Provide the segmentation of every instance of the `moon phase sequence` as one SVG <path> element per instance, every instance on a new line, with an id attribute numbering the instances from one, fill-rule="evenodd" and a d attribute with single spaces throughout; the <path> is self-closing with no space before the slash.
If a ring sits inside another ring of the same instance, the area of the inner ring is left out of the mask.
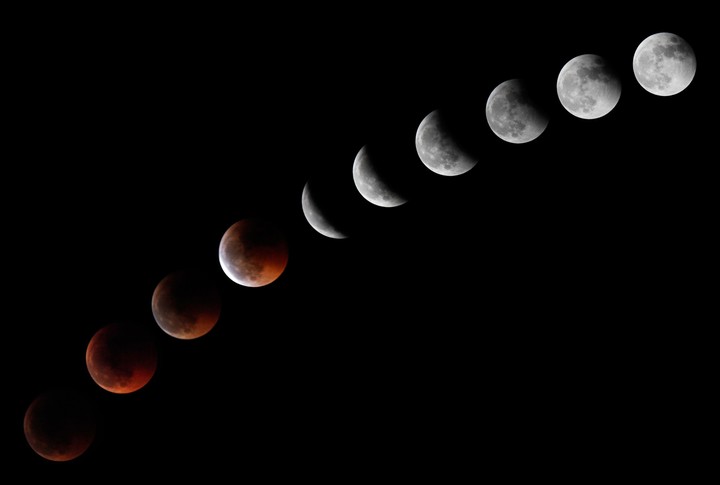
<path id="1" fill-rule="evenodd" d="M 646 91 L 659 96 L 668 96 L 678 94 L 689 86 L 696 74 L 696 58 L 692 47 L 682 38 L 671 33 L 661 32 L 648 37 L 639 44 L 635 52 L 633 60 L 633 71 L 638 82 Z"/>

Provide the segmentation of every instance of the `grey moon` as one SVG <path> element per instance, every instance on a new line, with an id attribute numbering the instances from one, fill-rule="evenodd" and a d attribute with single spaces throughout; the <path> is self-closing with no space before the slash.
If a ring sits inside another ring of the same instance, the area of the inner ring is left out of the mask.
<path id="1" fill-rule="evenodd" d="M 343 239 L 349 236 L 335 224 L 330 221 L 323 211 L 323 208 L 319 206 L 313 193 L 313 185 L 310 179 L 305 184 L 302 192 L 301 201 L 302 210 L 308 223 L 320 234 L 333 239 Z"/>
<path id="2" fill-rule="evenodd" d="M 476 165 L 477 161 L 461 148 L 448 130 L 439 110 L 434 110 L 424 117 L 418 127 L 415 138 L 416 151 L 423 164 L 432 171 L 443 176 L 456 176 L 466 173 Z"/>
<path id="3" fill-rule="evenodd" d="M 669 96 L 677 94 L 686 89 L 694 78 L 697 66 L 695 54 L 692 48 L 683 38 L 671 33 L 661 32 L 649 36 L 638 45 L 633 58 L 633 70 L 637 81 L 646 91 L 659 96 Z"/>
<path id="4" fill-rule="evenodd" d="M 557 94 L 562 105 L 570 114 L 583 119 L 596 119 L 607 115 L 618 103 L 621 93 L 621 84 L 618 76 L 602 57 L 592 54 L 583 54 L 572 59 L 563 66 L 557 79 Z"/>
<path id="5" fill-rule="evenodd" d="M 407 202 L 407 199 L 394 190 L 378 169 L 378 164 L 383 162 L 374 159 L 368 152 L 366 144 L 358 152 L 354 160 L 352 171 L 354 183 L 360 194 L 368 201 L 380 207 L 397 207 Z"/>
<path id="6" fill-rule="evenodd" d="M 511 79 L 499 84 L 489 95 L 486 105 L 486 119 L 492 131 L 503 140 L 514 144 L 526 143 L 534 140 L 542 134 L 548 125 L 548 118 L 530 98 L 526 88 L 522 81 L 518 79 Z"/>

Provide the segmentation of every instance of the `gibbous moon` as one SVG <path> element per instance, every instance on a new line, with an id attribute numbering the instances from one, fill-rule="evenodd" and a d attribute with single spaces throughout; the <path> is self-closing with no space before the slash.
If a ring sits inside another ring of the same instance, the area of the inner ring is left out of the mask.
<path id="1" fill-rule="evenodd" d="M 635 52 L 633 60 L 633 69 L 636 79 L 643 88 L 653 94 L 661 96 L 668 96 L 676 94 L 687 88 L 695 76 L 696 68 L 696 59 L 693 49 L 683 38 L 670 33 L 662 32 L 651 35 L 641 42 Z"/>
<path id="2" fill-rule="evenodd" d="M 347 233 L 341 225 L 337 224 L 337 217 L 332 217 L 328 215 L 328 208 L 322 203 L 318 201 L 317 187 L 313 180 L 308 180 L 305 184 L 302 192 L 301 203 L 302 209 L 306 219 L 311 226 L 319 233 L 327 237 L 335 239 L 343 239 L 348 237 Z M 326 203 L 330 201 L 323 201 Z"/>
<path id="3" fill-rule="evenodd" d="M 354 160 L 352 172 L 355 185 L 362 196 L 368 201 L 380 207 L 395 207 L 406 203 L 407 199 L 391 186 L 388 180 L 390 176 L 383 169 L 383 162 L 387 160 L 378 160 L 374 154 L 371 154 L 367 144 L 359 150 Z"/>
<path id="4" fill-rule="evenodd" d="M 26 411 L 24 418 L 24 434 L 29 445 L 40 456 L 48 460 L 60 462 L 72 460 L 83 454 L 90 446 L 94 440 L 96 432 L 96 418 L 94 408 L 83 394 L 67 389 L 59 389 L 46 392 L 35 398 Z"/>
<path id="5" fill-rule="evenodd" d="M 219 261 L 222 269 L 226 276 L 236 283 L 248 287 L 259 287 L 267 285 L 275 281 L 284 271 L 288 262 L 288 245 L 285 235 L 278 226 L 268 220 L 256 218 L 246 218 L 238 221 L 227 229 L 221 239 L 219 247 Z"/>
<path id="6" fill-rule="evenodd" d="M 582 119 L 596 119 L 606 115 L 615 107 L 619 100 L 621 92 L 621 83 L 615 72 L 602 57 L 591 54 L 584 54 L 576 57 L 567 62 L 561 70 L 557 80 L 557 92 L 560 102 L 568 112 Z"/>
<path id="7" fill-rule="evenodd" d="M 91 377 L 99 386 L 108 391 L 119 394 L 124 394 L 134 392 L 145 386 L 155 373 L 157 366 L 157 350 L 153 339 L 150 333 L 140 326 L 126 323 L 113 323 L 103 327 L 97 331 L 89 342 L 86 353 L 86 364 Z"/>
<path id="8" fill-rule="evenodd" d="M 548 117 L 539 109 L 537 104 L 531 97 L 525 84 L 520 79 L 512 79 L 499 84 L 491 93 L 486 104 L 486 118 L 491 129 L 501 139 L 511 143 L 526 143 L 535 139 L 541 135 L 548 125 Z"/>
<path id="9" fill-rule="evenodd" d="M 219 289 L 209 276 L 198 271 L 186 270 L 179 270 L 165 276 L 157 285 L 152 296 L 151 307 L 154 318 L 162 330 L 170 336 L 180 339 L 194 339 L 205 335 L 215 326 L 219 319 L 221 308 L 221 301 Z"/>
<path id="10" fill-rule="evenodd" d="M 454 176 L 464 174 L 476 165 L 477 160 L 465 151 L 459 144 L 453 133 L 449 129 L 442 113 L 438 110 L 433 110 L 421 122 L 416 132 L 415 143 L 417 152 L 420 159 L 427 168 L 438 174 L 446 176 Z"/>

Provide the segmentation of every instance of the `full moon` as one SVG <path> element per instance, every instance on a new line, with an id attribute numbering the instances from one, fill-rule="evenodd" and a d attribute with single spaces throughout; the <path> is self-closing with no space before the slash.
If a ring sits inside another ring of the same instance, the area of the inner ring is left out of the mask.
<path id="1" fill-rule="evenodd" d="M 512 143 L 526 143 L 535 139 L 542 134 L 548 124 L 548 117 L 537 107 L 537 103 L 532 100 L 524 83 L 518 79 L 512 79 L 499 84 L 491 93 L 486 104 L 486 116 L 489 126 L 496 135 L 503 140 Z"/>
<path id="2" fill-rule="evenodd" d="M 619 100 L 621 92 L 621 84 L 618 76 L 602 57 L 591 54 L 584 54 L 576 57 L 567 62 L 561 70 L 557 80 L 557 92 L 560 102 L 567 111 L 575 116 L 585 119 L 596 119 L 606 115 L 615 107 Z"/>
<path id="3" fill-rule="evenodd" d="M 304 185 L 301 198 L 301 206 L 306 219 L 312 228 L 324 236 L 334 239 L 346 239 L 348 235 L 343 226 L 337 223 L 337 217 L 332 217 L 328 215 L 326 207 L 318 201 L 318 196 L 315 192 L 317 188 L 315 184 L 314 180 L 308 180 Z"/>
<path id="4" fill-rule="evenodd" d="M 140 326 L 124 323 L 111 323 L 98 330 L 89 342 L 86 353 L 86 365 L 93 380 L 102 388 L 113 393 L 124 394 L 139 390 L 147 384 L 155 373 L 157 365 L 157 349 L 150 333 Z"/>
<path id="5" fill-rule="evenodd" d="M 368 201 L 380 207 L 395 207 L 405 203 L 408 200 L 390 185 L 389 180 L 390 175 L 384 168 L 383 162 L 388 162 L 388 160 L 378 160 L 371 152 L 366 144 L 359 151 L 354 160 L 352 172 L 355 185 L 362 196 Z"/>
<path id="6" fill-rule="evenodd" d="M 219 289 L 209 276 L 198 271 L 188 270 L 179 270 L 165 276 L 157 285 L 152 296 L 151 307 L 154 318 L 162 330 L 171 336 L 180 339 L 194 339 L 205 335 L 215 326 L 219 319 L 221 308 L 221 302 Z"/>
<path id="7" fill-rule="evenodd" d="M 683 38 L 670 33 L 662 32 L 651 35 L 641 42 L 635 52 L 633 60 L 633 69 L 636 79 L 643 88 L 653 94 L 661 96 L 669 96 L 679 93 L 689 86 L 695 75 L 696 69 L 696 59 L 693 49 Z"/>
<path id="8" fill-rule="evenodd" d="M 477 159 L 473 158 L 459 145 L 452 132 L 450 132 L 442 114 L 439 110 L 433 110 L 420 123 L 416 132 L 415 140 L 416 150 L 420 159 L 426 167 L 438 174 L 446 176 L 454 176 L 464 174 L 476 165 Z"/>
<path id="9" fill-rule="evenodd" d="M 267 285 L 275 281 L 284 271 L 288 262 L 288 246 L 286 238 L 281 229 L 269 220 L 254 218 L 247 218 L 236 222 L 225 231 L 219 246 L 219 261 L 222 269 L 226 276 L 236 283 L 248 287 L 259 287 Z"/>
<path id="10" fill-rule="evenodd" d="M 96 421 L 94 409 L 84 395 L 68 389 L 56 389 L 42 394 L 34 399 L 27 409 L 24 418 L 24 434 L 29 445 L 36 453 L 47 460 L 60 462 L 72 460 L 83 454 L 90 446 L 94 440 L 96 432 Z"/>

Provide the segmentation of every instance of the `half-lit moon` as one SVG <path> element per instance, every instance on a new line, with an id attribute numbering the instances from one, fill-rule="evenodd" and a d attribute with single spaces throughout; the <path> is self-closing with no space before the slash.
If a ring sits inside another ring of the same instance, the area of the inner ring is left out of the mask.
<path id="1" fill-rule="evenodd" d="M 267 285 L 277 280 L 284 271 L 288 262 L 288 245 L 285 235 L 277 225 L 267 220 L 259 218 L 247 218 L 236 222 L 225 231 L 219 246 L 219 262 L 224 273 L 235 283 L 249 287 L 259 287 Z"/>

